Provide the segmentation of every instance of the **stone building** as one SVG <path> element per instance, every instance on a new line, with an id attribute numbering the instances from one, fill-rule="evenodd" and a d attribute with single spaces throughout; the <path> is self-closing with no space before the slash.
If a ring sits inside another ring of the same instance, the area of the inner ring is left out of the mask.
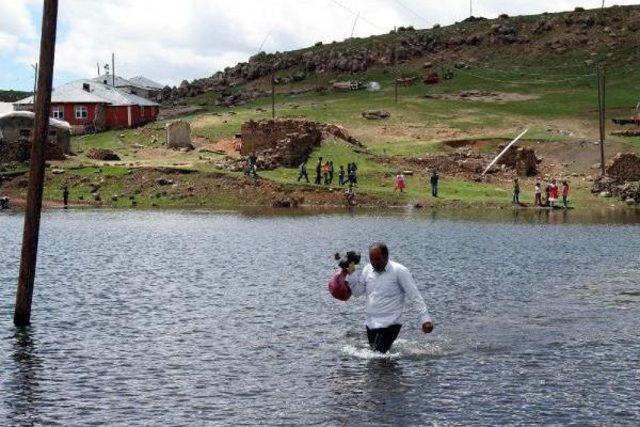
<path id="1" fill-rule="evenodd" d="M 15 111 L 0 115 L 0 162 L 23 161 L 28 159 L 30 152 L 31 140 L 35 117 L 34 113 L 26 111 Z M 70 154 L 70 125 L 66 122 L 54 119 L 50 119 L 49 124 L 49 133 L 45 155 L 48 160 L 64 160 L 64 154 Z"/>

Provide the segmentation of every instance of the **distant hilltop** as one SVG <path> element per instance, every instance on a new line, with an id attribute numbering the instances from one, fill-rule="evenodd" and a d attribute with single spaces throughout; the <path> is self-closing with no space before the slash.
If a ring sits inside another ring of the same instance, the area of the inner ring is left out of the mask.
<path id="1" fill-rule="evenodd" d="M 579 61 L 587 67 L 605 59 L 608 63 L 621 63 L 639 59 L 638 47 L 640 40 L 640 6 L 614 6 L 609 8 L 588 10 L 577 8 L 571 12 L 510 17 L 502 14 L 497 20 L 472 17 L 449 26 L 418 30 L 411 27 L 400 27 L 386 34 L 362 38 L 354 38 L 328 44 L 317 43 L 311 47 L 293 51 L 270 53 L 261 52 L 245 61 L 216 73 L 210 77 L 182 82 L 179 87 L 164 87 L 162 97 L 165 102 L 208 92 L 230 93 L 232 88 L 259 80 L 273 74 L 277 77 L 276 84 L 303 81 L 313 75 L 355 75 L 377 68 L 399 67 L 430 68 L 444 63 L 461 67 L 472 65 L 481 61 L 505 60 L 522 65 L 554 62 L 558 67 L 570 61 Z"/>

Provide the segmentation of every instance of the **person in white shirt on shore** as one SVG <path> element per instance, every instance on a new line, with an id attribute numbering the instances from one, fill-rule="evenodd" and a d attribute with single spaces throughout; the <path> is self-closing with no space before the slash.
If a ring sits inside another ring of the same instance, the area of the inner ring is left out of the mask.
<path id="1" fill-rule="evenodd" d="M 433 323 L 423 298 L 420 294 L 409 270 L 404 266 L 389 259 L 388 247 L 384 243 L 378 242 L 372 244 L 369 248 L 369 264 L 365 266 L 361 272 L 355 272 L 355 264 L 350 265 L 348 283 L 354 298 L 366 294 L 366 301 L 365 308 L 367 337 L 372 350 L 383 353 L 388 352 L 399 333 L 402 325 L 402 317 L 406 303 L 411 303 L 417 307 L 419 313 L 418 318 L 423 333 L 431 333 L 433 329 Z"/>

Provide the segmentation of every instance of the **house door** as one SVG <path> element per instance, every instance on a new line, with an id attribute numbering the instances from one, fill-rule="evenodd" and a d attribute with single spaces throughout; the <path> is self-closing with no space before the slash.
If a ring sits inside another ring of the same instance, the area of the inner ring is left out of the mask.
<path id="1" fill-rule="evenodd" d="M 128 123 L 128 127 L 132 128 L 132 113 L 131 106 L 129 106 L 127 107 Z"/>

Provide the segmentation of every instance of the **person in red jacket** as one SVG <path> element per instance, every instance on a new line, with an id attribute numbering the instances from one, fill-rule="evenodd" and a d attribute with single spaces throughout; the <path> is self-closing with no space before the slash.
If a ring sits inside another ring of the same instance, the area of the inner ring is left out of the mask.
<path id="1" fill-rule="evenodd" d="M 558 198 L 558 188 L 556 180 L 554 179 L 551 184 L 550 191 L 549 201 L 551 207 L 555 207 L 555 203 L 557 202 Z"/>

